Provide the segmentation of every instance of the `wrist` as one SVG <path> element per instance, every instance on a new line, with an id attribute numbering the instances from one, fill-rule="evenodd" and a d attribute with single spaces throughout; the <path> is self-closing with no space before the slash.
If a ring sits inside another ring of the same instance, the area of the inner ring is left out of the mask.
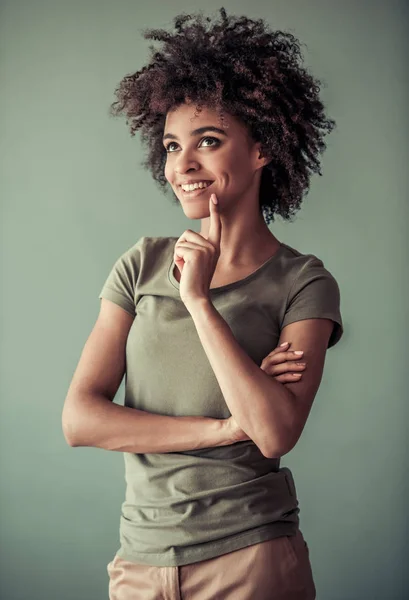
<path id="1" fill-rule="evenodd" d="M 235 443 L 238 441 L 237 436 L 237 430 L 233 421 L 231 417 L 230 418 L 218 420 L 219 426 L 219 436 L 221 441 L 220 445 L 230 445 Z"/>
<path id="2" fill-rule="evenodd" d="M 187 300 L 183 300 L 185 306 L 191 315 L 194 316 L 197 314 L 201 314 L 205 311 L 214 308 L 210 298 L 204 297 L 199 298 Z"/>
<path id="3" fill-rule="evenodd" d="M 208 417 L 206 426 L 205 435 L 207 439 L 206 443 L 206 447 L 216 447 L 229 445 L 233 443 L 233 437 L 231 425 L 229 423 L 229 419 L 219 419 Z"/>

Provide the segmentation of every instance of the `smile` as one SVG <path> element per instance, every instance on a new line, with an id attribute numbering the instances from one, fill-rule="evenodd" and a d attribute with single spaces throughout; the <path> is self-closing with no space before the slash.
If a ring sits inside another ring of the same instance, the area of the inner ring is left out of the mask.
<path id="1" fill-rule="evenodd" d="M 213 182 L 202 182 L 207 184 L 202 188 L 198 187 L 192 190 L 184 190 L 181 185 L 180 188 L 184 196 L 191 197 L 195 197 L 200 195 L 207 191 L 207 189 L 211 186 Z"/>

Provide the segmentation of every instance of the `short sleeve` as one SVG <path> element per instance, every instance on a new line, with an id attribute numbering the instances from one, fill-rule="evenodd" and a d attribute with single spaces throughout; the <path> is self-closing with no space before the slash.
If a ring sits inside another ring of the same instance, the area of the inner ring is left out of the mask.
<path id="1" fill-rule="evenodd" d="M 335 278 L 324 266 L 322 261 L 313 255 L 302 267 L 291 287 L 288 297 L 286 309 L 282 324 L 282 328 L 293 322 L 314 318 L 326 318 L 334 321 L 334 327 L 328 343 L 328 348 L 334 346 L 341 338 L 343 334 L 343 324 L 340 309 L 340 292 L 338 284 Z"/>
<path id="2" fill-rule="evenodd" d="M 135 245 L 130 248 L 119 257 L 111 269 L 99 295 L 99 298 L 105 298 L 117 304 L 130 314 L 135 317 L 135 290 L 140 269 L 143 237 Z"/>

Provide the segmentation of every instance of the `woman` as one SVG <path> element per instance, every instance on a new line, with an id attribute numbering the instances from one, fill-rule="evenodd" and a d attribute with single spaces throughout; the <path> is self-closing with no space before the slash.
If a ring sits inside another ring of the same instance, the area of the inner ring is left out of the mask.
<path id="1" fill-rule="evenodd" d="M 138 128 L 150 149 L 145 164 L 163 190 L 169 186 L 188 219 L 201 220 L 200 233 L 188 229 L 178 237 L 142 237 L 115 262 L 101 291 L 101 312 L 78 365 L 65 404 L 63 421 L 66 438 L 72 446 L 93 446 L 124 452 L 127 486 L 120 524 L 120 548 L 108 566 L 110 600 L 177 598 L 196 600 L 311 600 L 316 594 L 307 545 L 299 527 L 297 494 L 290 470 L 280 466 L 280 458 L 294 447 L 300 436 L 321 380 L 326 351 L 343 336 L 338 282 L 314 254 L 304 254 L 277 239 L 267 227 L 276 214 L 290 221 L 309 186 L 310 172 L 319 172 L 318 153 L 325 148 L 321 135 L 335 124 L 324 116 L 317 82 L 299 64 L 299 47 L 293 35 L 270 31 L 261 20 L 228 17 L 222 7 L 221 21 L 209 26 L 210 18 L 176 16 L 174 35 L 162 30 L 147 31 L 144 36 L 164 42 L 163 51 L 153 51 L 152 61 L 140 71 L 121 80 L 111 112 L 126 115 L 132 136 Z M 110 403 L 126 371 L 125 407 Z M 290 348 L 303 352 L 303 364 Z"/>

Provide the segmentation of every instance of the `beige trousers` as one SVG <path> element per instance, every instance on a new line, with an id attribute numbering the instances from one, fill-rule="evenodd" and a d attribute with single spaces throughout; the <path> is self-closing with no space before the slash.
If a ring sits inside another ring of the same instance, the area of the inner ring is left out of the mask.
<path id="1" fill-rule="evenodd" d="M 295 536 L 284 536 L 262 542 L 210 559 L 182 566 L 153 566 L 126 561 L 116 555 L 107 566 L 109 578 L 109 600 L 315 600 L 316 593 L 307 545 L 299 528 Z"/>

